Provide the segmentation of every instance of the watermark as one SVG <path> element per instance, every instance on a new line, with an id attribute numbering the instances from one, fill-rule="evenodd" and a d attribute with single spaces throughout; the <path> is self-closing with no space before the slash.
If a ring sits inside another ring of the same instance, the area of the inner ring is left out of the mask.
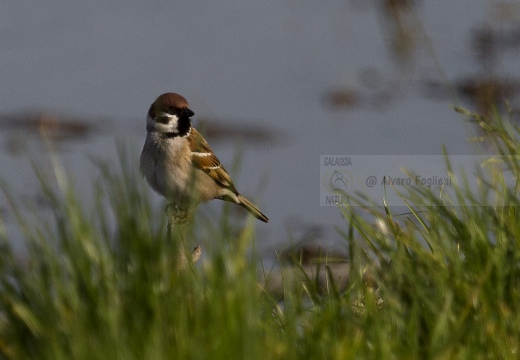
<path id="1" fill-rule="evenodd" d="M 367 196 L 381 205 L 383 197 L 389 206 L 405 206 L 400 194 L 406 194 L 413 187 L 420 187 L 436 194 L 442 194 L 452 199 L 456 199 L 453 192 L 454 186 L 463 182 L 463 174 L 469 181 L 470 188 L 474 182 L 474 188 L 477 192 L 477 171 L 488 158 L 484 156 L 474 155 L 456 155 L 449 158 L 453 173 L 447 173 L 446 158 L 441 155 L 321 155 L 320 160 L 320 206 L 356 205 L 352 198 L 355 194 Z M 514 179 L 506 179 L 507 183 L 514 185 Z M 414 204 L 418 205 L 429 205 L 427 204 Z"/>

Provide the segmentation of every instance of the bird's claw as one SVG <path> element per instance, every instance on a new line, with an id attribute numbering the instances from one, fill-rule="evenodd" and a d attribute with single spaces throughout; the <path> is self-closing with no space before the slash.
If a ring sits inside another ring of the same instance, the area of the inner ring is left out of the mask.
<path id="1" fill-rule="evenodd" d="M 168 217 L 168 220 L 169 224 L 183 224 L 189 222 L 191 215 L 188 209 L 179 208 L 177 205 L 173 204 L 168 204 L 165 209 L 165 212 Z"/>

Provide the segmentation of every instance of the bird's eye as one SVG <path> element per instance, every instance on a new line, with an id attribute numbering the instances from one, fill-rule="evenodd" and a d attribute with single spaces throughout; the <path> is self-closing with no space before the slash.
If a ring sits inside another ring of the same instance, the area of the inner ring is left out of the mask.
<path id="1" fill-rule="evenodd" d="M 174 114 L 176 111 L 174 106 L 170 106 L 167 108 L 167 112 L 171 114 Z"/>

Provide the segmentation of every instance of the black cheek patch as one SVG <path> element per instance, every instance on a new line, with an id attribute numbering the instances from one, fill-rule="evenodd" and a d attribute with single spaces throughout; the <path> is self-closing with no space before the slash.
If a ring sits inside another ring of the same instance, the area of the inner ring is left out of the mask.
<path id="1" fill-rule="evenodd" d="M 181 136 L 181 137 L 186 135 L 189 131 L 191 127 L 191 122 L 189 118 L 184 116 L 178 120 L 177 128 L 178 126 L 178 135 Z"/>

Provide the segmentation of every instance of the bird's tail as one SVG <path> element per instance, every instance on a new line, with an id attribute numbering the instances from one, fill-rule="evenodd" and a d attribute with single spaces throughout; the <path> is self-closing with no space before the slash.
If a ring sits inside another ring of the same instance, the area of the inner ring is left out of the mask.
<path id="1" fill-rule="evenodd" d="M 253 204 L 247 199 L 241 195 L 237 195 L 239 202 L 238 204 L 245 208 L 247 210 L 254 216 L 258 219 L 266 223 L 270 220 Z"/>

